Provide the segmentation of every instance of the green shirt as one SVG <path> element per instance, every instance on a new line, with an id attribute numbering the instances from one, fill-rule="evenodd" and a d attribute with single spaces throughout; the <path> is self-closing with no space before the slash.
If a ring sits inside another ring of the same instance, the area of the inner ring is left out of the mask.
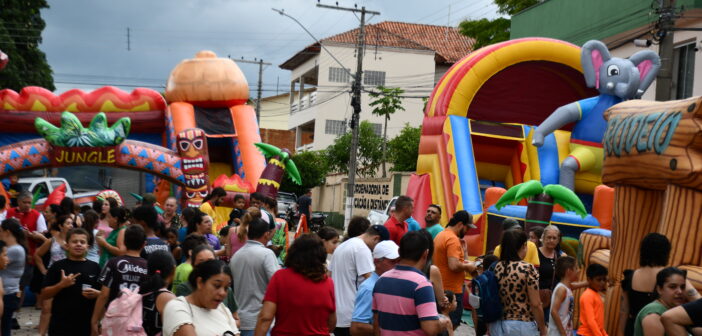
<path id="1" fill-rule="evenodd" d="M 653 314 L 661 315 L 668 309 L 664 305 L 657 300 L 655 300 L 642 308 L 638 314 L 635 320 L 634 327 L 634 336 L 644 336 L 642 324 L 643 319 L 648 315 Z"/>
<path id="2" fill-rule="evenodd" d="M 444 227 L 440 224 L 438 223 L 426 228 L 427 231 L 432 235 L 432 239 L 434 239 L 438 234 L 444 230 Z"/>
<path id="3" fill-rule="evenodd" d="M 189 263 L 183 263 L 176 267 L 173 282 L 171 289 L 172 292 L 176 293 L 176 289 L 180 283 L 188 283 L 188 278 L 194 267 Z"/>
<path id="4" fill-rule="evenodd" d="M 107 243 L 113 246 L 117 247 L 117 240 L 120 232 L 126 228 L 126 225 L 124 225 L 119 228 L 115 230 L 111 231 L 107 238 L 105 239 Z M 110 258 L 114 257 L 114 255 L 110 253 L 107 249 L 101 248 L 100 260 L 99 264 L 102 269 Z"/>

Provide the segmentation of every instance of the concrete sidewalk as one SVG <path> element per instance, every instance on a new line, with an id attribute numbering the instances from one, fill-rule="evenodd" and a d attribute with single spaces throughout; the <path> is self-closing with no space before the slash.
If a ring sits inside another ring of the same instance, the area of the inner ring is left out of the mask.
<path id="1" fill-rule="evenodd" d="M 18 321 L 21 328 L 18 330 L 12 330 L 12 336 L 30 336 L 39 335 L 37 327 L 39 323 L 40 311 L 33 307 L 23 307 L 18 314 Z"/>

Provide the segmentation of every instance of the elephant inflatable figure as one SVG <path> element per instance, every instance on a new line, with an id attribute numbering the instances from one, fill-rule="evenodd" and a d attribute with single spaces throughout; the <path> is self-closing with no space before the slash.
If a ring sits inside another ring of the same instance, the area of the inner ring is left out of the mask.
<path id="1" fill-rule="evenodd" d="M 570 141 L 570 155 L 561 163 L 559 183 L 573 190 L 575 185 L 575 173 L 580 171 L 601 174 L 603 157 L 602 140 L 607 124 L 602 114 L 610 107 L 622 101 L 641 97 L 655 78 L 660 67 L 660 57 L 651 50 L 639 51 L 627 59 L 611 56 L 605 44 L 599 41 L 592 40 L 585 43 L 581 50 L 581 61 L 587 86 L 597 88 L 601 95 L 574 102 L 560 107 L 534 130 L 532 144 L 538 147 L 543 145 L 545 136 L 570 123 L 575 122 Z"/>

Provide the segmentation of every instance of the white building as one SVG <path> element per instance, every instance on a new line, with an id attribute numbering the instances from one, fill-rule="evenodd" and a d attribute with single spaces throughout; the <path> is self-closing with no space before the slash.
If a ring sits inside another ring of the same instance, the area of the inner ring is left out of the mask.
<path id="1" fill-rule="evenodd" d="M 462 35 L 453 27 L 438 26 L 387 21 L 365 26 L 365 51 L 363 61 L 363 89 L 370 90 L 380 85 L 387 87 L 399 87 L 405 90 L 403 102 L 404 111 L 395 112 L 388 124 L 388 139 L 396 136 L 407 122 L 412 126 L 418 126 L 422 123 L 424 102 L 422 97 L 428 97 L 436 83 L 452 64 L 471 52 L 472 40 Z M 316 43 L 305 48 L 279 66 L 291 71 L 289 128 L 296 131 L 296 147 L 305 144 L 304 135 L 312 133 L 312 144 L 305 147 L 316 150 L 323 149 L 332 144 L 335 138 L 347 131 L 353 110 L 351 106 L 351 86 L 356 69 L 356 47 L 358 28 L 331 37 L 320 39 L 321 45 Z M 374 125 L 379 135 L 382 131 L 383 118 L 372 115 L 368 93 L 363 93 L 361 120 L 370 120 Z M 338 64 L 332 55 L 344 66 Z"/>

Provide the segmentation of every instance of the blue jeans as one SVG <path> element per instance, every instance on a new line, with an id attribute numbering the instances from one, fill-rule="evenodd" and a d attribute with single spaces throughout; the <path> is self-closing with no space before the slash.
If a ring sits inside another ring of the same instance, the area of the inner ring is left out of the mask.
<path id="1" fill-rule="evenodd" d="M 489 324 L 489 332 L 490 336 L 497 336 L 524 335 L 539 335 L 539 332 L 537 324 L 534 321 L 528 322 L 512 320 L 501 320 Z"/>
<path id="2" fill-rule="evenodd" d="M 463 301 L 462 299 L 464 294 L 462 293 L 460 294 L 455 294 L 455 298 L 457 303 L 456 309 L 453 311 L 449 313 L 449 317 L 455 330 L 460 324 L 463 312 Z"/>
<path id="3" fill-rule="evenodd" d="M 12 328 L 12 316 L 14 312 L 18 309 L 20 299 L 17 295 L 17 293 L 11 293 L 13 294 L 4 295 L 3 298 L 4 310 L 2 316 L 1 322 L 1 326 L 2 336 L 10 336 Z"/>

